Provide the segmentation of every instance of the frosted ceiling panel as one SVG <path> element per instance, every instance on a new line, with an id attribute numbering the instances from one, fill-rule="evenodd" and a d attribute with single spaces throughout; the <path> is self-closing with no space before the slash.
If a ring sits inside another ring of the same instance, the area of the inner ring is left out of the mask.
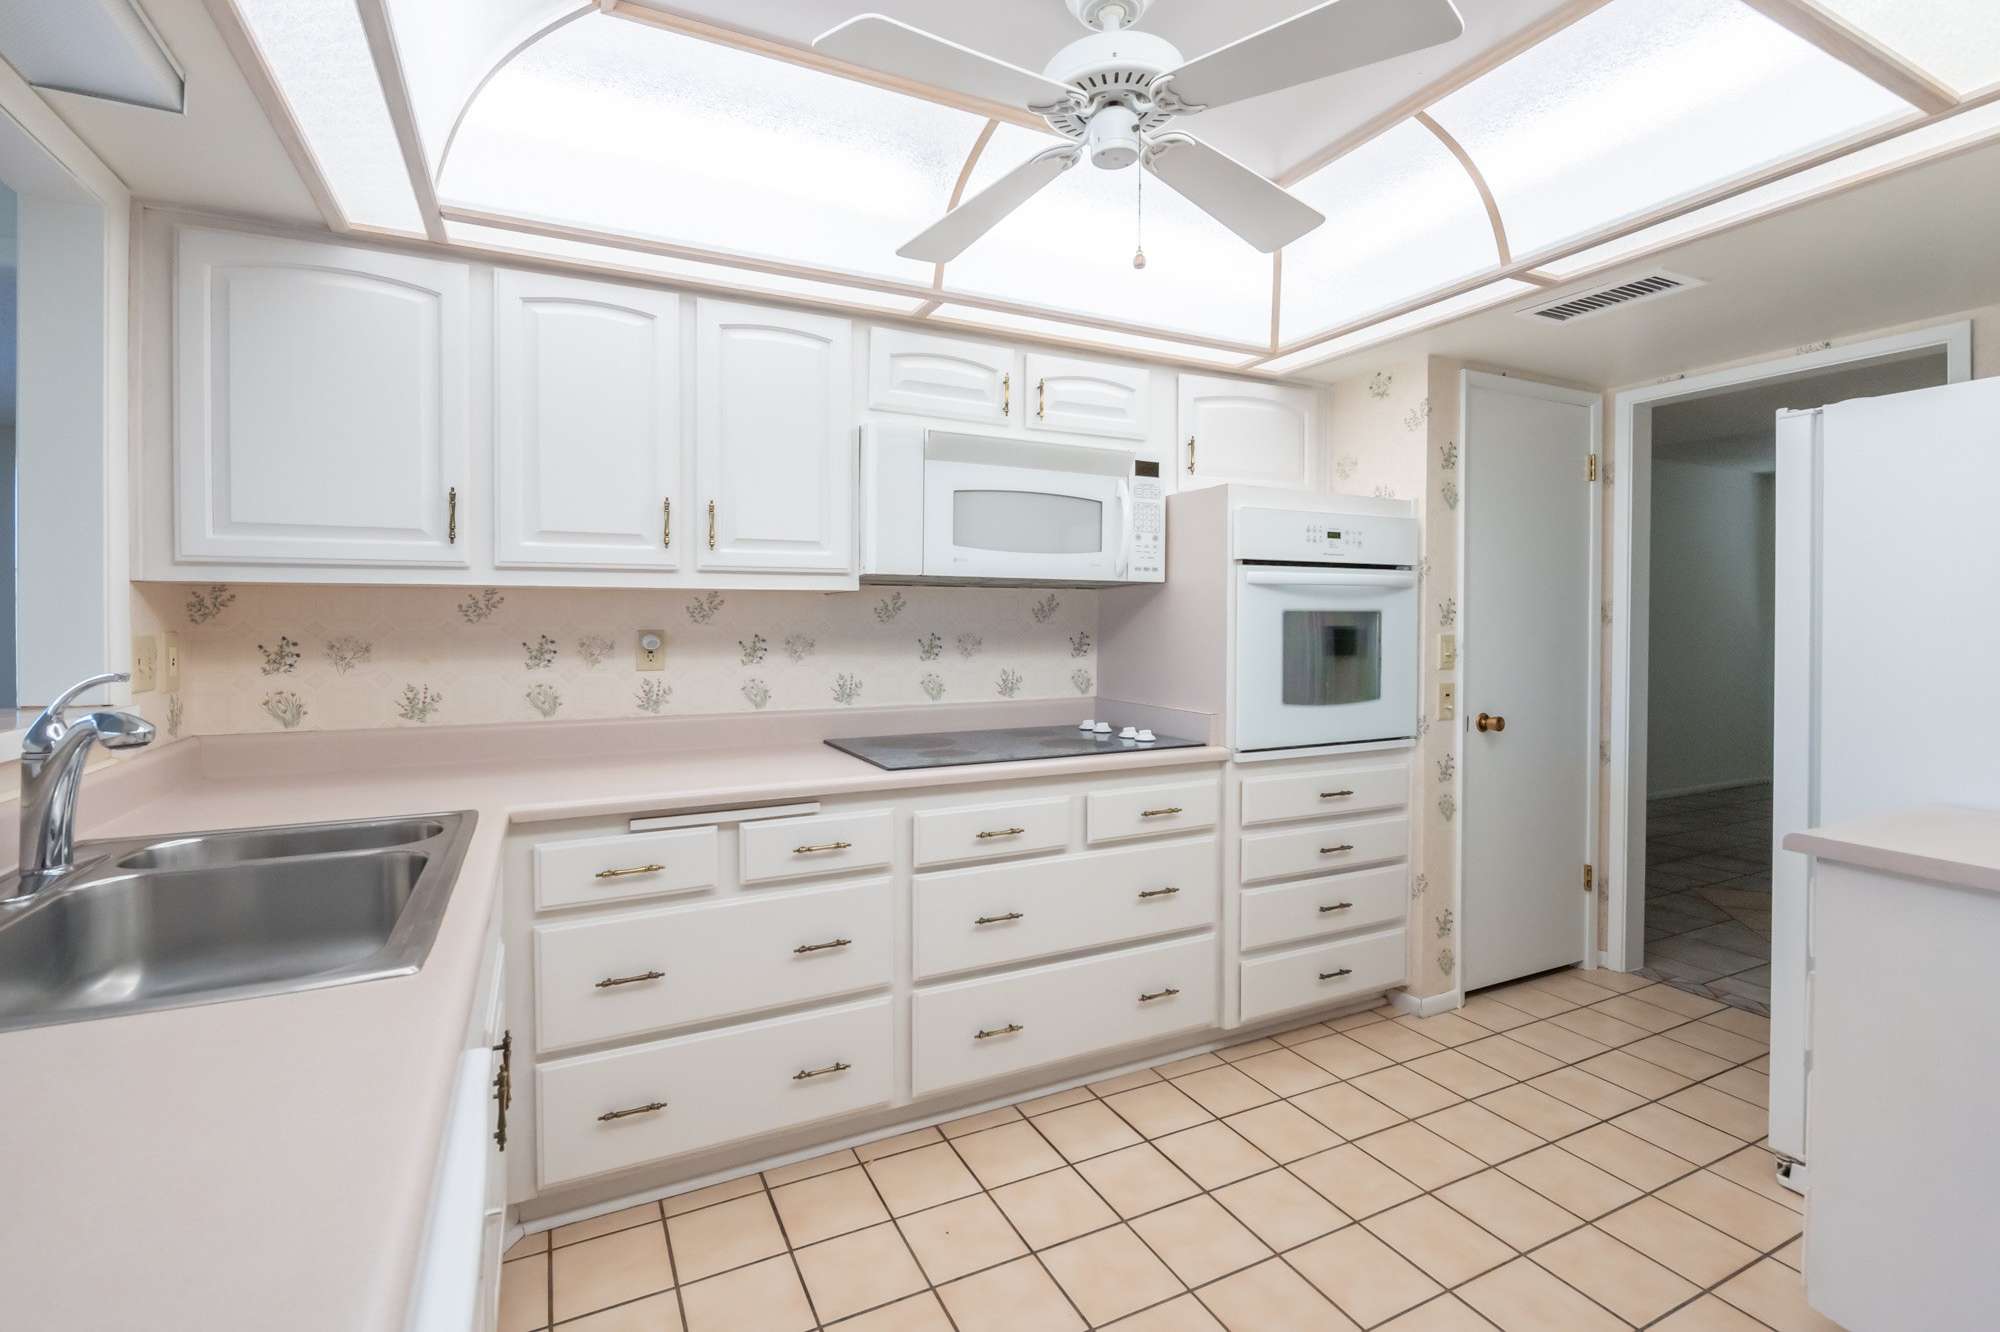
<path id="1" fill-rule="evenodd" d="M 235 0 L 235 5 L 293 115 L 342 212 L 352 223 L 419 234 L 425 231 L 357 9 L 349 0 Z"/>
<path id="2" fill-rule="evenodd" d="M 434 172 L 460 111 L 480 81 L 518 45 L 546 25 L 591 8 L 590 0 L 386 0 L 417 128 L 428 161 Z"/>
<path id="3" fill-rule="evenodd" d="M 1516 258 L 1913 112 L 1908 104 L 1736 0 L 1615 0 L 1599 10 L 1443 99 L 1430 112 L 1465 148 L 1496 196 Z"/>
<path id="4" fill-rule="evenodd" d="M 1343 324 L 1498 265 L 1499 257 L 1490 220 L 1468 173 L 1429 130 L 1414 120 L 1402 123 L 1305 179 L 1292 192 L 1327 216 L 1327 223 L 1284 249 L 1280 341 L 1285 344 Z"/>
<path id="5" fill-rule="evenodd" d="M 1152 354 L 1232 369 L 1256 359 L 1254 355 L 1164 339 L 1111 331 L 1095 327 L 958 304 L 941 305 L 925 322 L 947 324 L 983 331 L 1001 331 L 1089 345 L 1113 355 Z"/>
<path id="6" fill-rule="evenodd" d="M 453 203 L 818 267 L 929 284 L 934 268 L 896 257 L 894 250 L 941 213 L 984 120 L 970 113 L 628 20 L 593 13 L 568 24 L 536 43 L 497 73 L 473 102 L 447 159 L 440 192 Z"/>
<path id="7" fill-rule="evenodd" d="M 1500 279 L 1480 287 L 1267 362 L 1256 368 L 1272 374 L 1288 374 L 1387 341 L 1408 332 L 1425 328 L 1505 302 L 1542 288 L 1513 279 Z"/>
<path id="8" fill-rule="evenodd" d="M 2000 4 L 1994 0 L 1816 0 L 1819 5 L 1962 94 L 1979 90 L 2000 81 Z"/>
<path id="9" fill-rule="evenodd" d="M 1154 177 L 1145 178 L 1143 196 L 1145 269 L 1133 268 L 1139 171 L 1103 171 L 1084 161 L 1074 166 L 945 267 L 946 289 L 1220 339 L 1267 346 L 1270 333 L 1272 258 L 1253 249 Z M 1059 140 L 1003 123 L 987 145 L 967 186 L 968 195 Z"/>

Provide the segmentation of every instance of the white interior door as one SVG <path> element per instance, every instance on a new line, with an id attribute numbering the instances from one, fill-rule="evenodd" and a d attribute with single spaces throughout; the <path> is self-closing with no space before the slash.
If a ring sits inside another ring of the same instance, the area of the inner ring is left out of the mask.
<path id="1" fill-rule="evenodd" d="M 1589 954 L 1589 897 L 1583 889 L 1590 834 L 1596 616 L 1592 588 L 1598 492 L 1588 469 L 1599 440 L 1601 405 L 1597 395 L 1467 371 L 1462 381 L 1463 480 L 1459 698 L 1462 985 L 1467 990 L 1582 961 Z M 1425 635 L 1441 632 L 1436 607 L 1430 606 Z M 1488 730 L 1477 729 L 1482 712 L 1493 720 Z"/>

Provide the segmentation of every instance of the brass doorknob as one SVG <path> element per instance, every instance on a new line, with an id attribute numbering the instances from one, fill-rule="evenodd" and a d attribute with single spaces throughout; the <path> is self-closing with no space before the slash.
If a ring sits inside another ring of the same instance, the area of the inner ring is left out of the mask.
<path id="1" fill-rule="evenodd" d="M 1482 712 L 1475 718 L 1475 727 L 1481 732 L 1501 732 L 1505 730 L 1506 724 L 1504 716 L 1490 714 Z"/>

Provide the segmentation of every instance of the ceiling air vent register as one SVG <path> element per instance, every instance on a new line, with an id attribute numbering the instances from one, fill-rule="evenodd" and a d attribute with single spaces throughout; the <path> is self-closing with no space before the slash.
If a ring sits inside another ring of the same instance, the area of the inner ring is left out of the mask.
<path id="1" fill-rule="evenodd" d="M 1522 310 L 1521 317 L 1553 323 L 1563 324 L 1599 315 L 1618 307 L 1660 298 L 1685 289 L 1705 285 L 1702 280 L 1661 270 L 1657 270 L 1639 277 Z"/>

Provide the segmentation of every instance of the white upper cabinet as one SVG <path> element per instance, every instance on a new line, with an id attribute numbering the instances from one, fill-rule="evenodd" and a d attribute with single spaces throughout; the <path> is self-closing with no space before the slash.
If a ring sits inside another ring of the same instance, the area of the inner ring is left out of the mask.
<path id="1" fill-rule="evenodd" d="M 192 563 L 466 567 L 474 517 L 468 510 L 468 275 L 464 265 L 391 253 L 189 228 L 179 233 L 176 296 L 175 556 Z"/>
<path id="2" fill-rule="evenodd" d="M 679 297 L 657 290 L 499 269 L 494 275 L 496 562 L 503 566 L 574 566 L 649 569 L 676 569 L 694 526 L 692 507 L 680 492 Z"/>
<path id="3" fill-rule="evenodd" d="M 1009 347 L 895 328 L 875 327 L 869 333 L 868 404 L 869 409 L 1006 425 L 1016 416 L 1016 351 Z"/>
<path id="4" fill-rule="evenodd" d="M 1226 482 L 1297 488 L 1309 487 L 1314 479 L 1313 460 L 1318 436 L 1316 395 L 1312 389 L 1183 373 L 1179 377 L 1178 420 L 1179 488 L 1185 490 Z"/>
<path id="5" fill-rule="evenodd" d="M 1147 368 L 1030 351 L 1025 357 L 1024 394 L 1024 421 L 1029 429 L 1140 440 L 1148 437 L 1151 375 Z"/>
<path id="6" fill-rule="evenodd" d="M 705 571 L 844 573 L 852 568 L 855 446 L 851 325 L 846 319 L 701 298 L 696 306 L 696 478 L 700 528 L 696 565 Z"/>

